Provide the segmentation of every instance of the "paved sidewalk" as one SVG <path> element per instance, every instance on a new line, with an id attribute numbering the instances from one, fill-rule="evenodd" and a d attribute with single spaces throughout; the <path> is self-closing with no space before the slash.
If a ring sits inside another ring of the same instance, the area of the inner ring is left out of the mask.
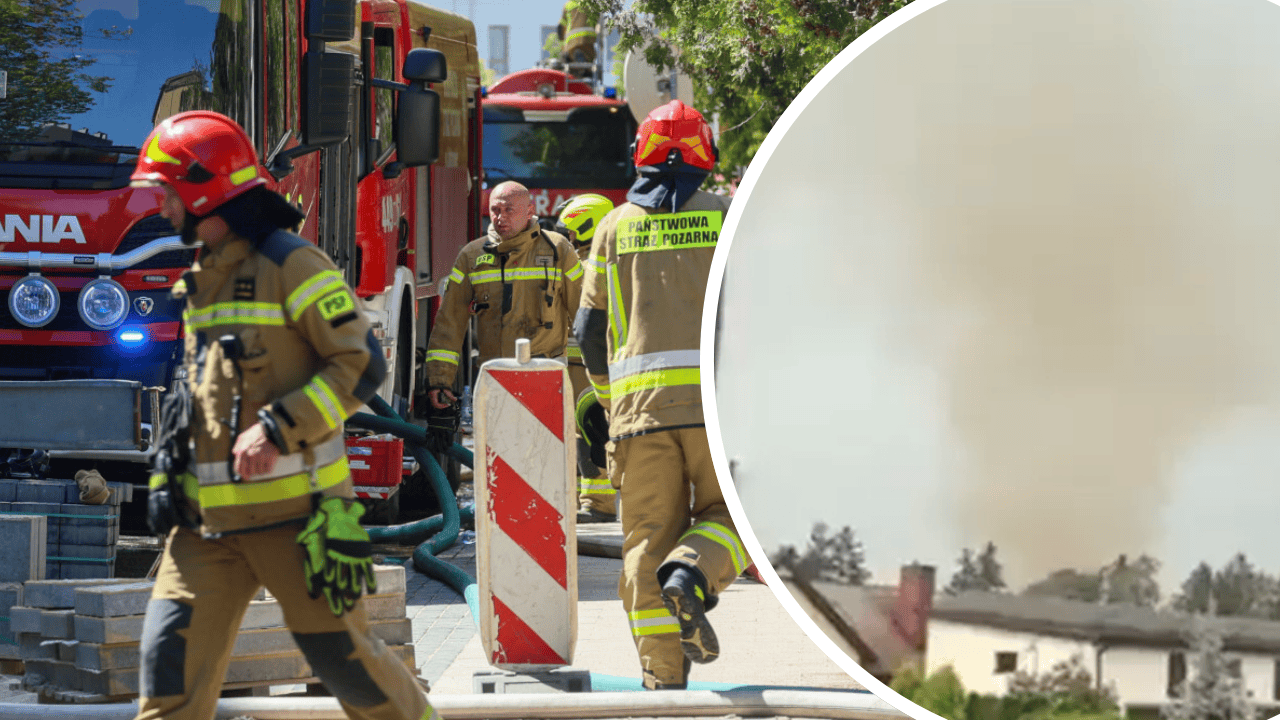
<path id="1" fill-rule="evenodd" d="M 855 689 L 861 687 L 818 648 L 797 625 L 769 588 L 748 578 L 740 578 L 722 595 L 720 604 L 709 616 L 721 642 L 721 656 L 711 664 L 694 666 L 690 681 L 832 689 Z M 409 579 L 417 658 L 423 674 L 431 683 L 434 692 L 449 694 L 471 694 L 474 674 L 490 670 L 473 618 L 461 597 L 440 583 L 415 573 Z M 579 555 L 578 567 L 579 596 L 577 638 L 572 667 L 615 678 L 640 678 L 639 666 L 626 617 L 617 594 L 617 583 L 622 564 L 619 559 Z M 458 544 L 439 557 L 474 574 L 475 544 Z M 621 543 L 620 527 L 614 523 L 581 527 L 582 534 L 600 543 L 612 535 L 618 548 Z M 446 604 L 450 596 L 457 605 Z"/>

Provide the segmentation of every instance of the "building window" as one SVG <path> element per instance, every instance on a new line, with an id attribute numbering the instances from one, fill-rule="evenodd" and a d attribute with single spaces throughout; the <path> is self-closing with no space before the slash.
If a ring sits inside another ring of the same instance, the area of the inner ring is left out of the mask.
<path id="1" fill-rule="evenodd" d="M 1242 678 L 1242 660 L 1238 658 L 1233 659 L 1227 659 L 1225 663 L 1225 668 L 1229 677 L 1240 679 Z"/>
<path id="2" fill-rule="evenodd" d="M 1181 651 L 1174 651 L 1169 654 L 1168 669 L 1168 679 L 1167 696 L 1172 698 L 1180 696 L 1183 683 L 1186 678 L 1186 659 L 1185 654 Z"/>
<path id="3" fill-rule="evenodd" d="M 1018 667 L 1017 660 L 1017 652 L 995 652 L 995 673 L 998 674 L 1012 673 L 1016 672 Z"/>

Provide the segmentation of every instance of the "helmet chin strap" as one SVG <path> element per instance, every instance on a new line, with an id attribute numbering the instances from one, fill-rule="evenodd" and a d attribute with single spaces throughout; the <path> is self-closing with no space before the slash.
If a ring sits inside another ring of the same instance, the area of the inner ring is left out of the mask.
<path id="1" fill-rule="evenodd" d="M 208 216 L 198 217 L 188 212 L 185 215 L 183 224 L 180 230 L 180 238 L 184 245 L 189 246 L 194 246 L 198 240 L 196 233 L 196 226 Z"/>

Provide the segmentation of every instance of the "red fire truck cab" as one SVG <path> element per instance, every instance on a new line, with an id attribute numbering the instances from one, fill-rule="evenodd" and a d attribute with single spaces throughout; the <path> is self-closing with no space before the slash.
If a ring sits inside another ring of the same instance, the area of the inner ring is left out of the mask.
<path id="1" fill-rule="evenodd" d="M 111 467 L 115 479 L 144 479 L 158 399 L 179 371 L 182 308 L 168 293 L 196 254 L 158 214 L 160 191 L 128 186 L 140 145 L 156 123 L 183 110 L 206 109 L 225 113 L 246 127 L 278 190 L 306 215 L 298 233 L 331 254 L 365 304 L 390 369 L 380 395 L 407 416 L 417 389 L 416 357 L 424 351 L 439 290 L 460 247 L 480 232 L 479 66 L 473 25 L 468 19 L 407 0 L 77 0 L 35 11 L 15 30 L 25 62 L 6 69 L 6 91 L 0 95 L 0 295 L 0 405 L 0 476 L 20 449 L 46 450 L 54 465 Z"/>
<path id="2" fill-rule="evenodd" d="M 621 205 L 635 177 L 630 149 L 638 126 L 627 103 L 617 98 L 613 87 L 596 93 L 590 83 L 556 69 L 536 68 L 512 73 L 489 87 L 482 101 L 484 128 L 484 191 L 482 214 L 487 218 L 488 190 L 499 183 L 512 179 L 531 189 L 538 217 L 548 218 L 560 201 L 582 193 L 598 193 Z"/>

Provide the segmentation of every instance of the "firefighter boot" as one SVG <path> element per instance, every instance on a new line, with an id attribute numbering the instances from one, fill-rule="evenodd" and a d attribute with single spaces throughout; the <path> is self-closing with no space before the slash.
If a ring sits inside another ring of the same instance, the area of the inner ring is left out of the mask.
<path id="1" fill-rule="evenodd" d="M 642 679 L 643 687 L 647 690 L 687 690 L 688 678 L 691 668 L 691 662 L 687 656 L 683 660 L 683 667 L 682 682 L 677 683 L 673 682 L 669 682 L 665 683 L 657 680 L 656 677 L 646 671 L 642 673 Z"/>
<path id="2" fill-rule="evenodd" d="M 714 601 L 708 602 L 705 578 L 698 569 L 681 564 L 672 563 L 658 571 L 663 601 L 669 611 L 676 619 L 680 627 L 681 645 L 685 656 L 693 662 L 703 664 L 715 660 L 719 651 L 718 640 L 706 616 L 709 605 L 714 605 Z"/>

